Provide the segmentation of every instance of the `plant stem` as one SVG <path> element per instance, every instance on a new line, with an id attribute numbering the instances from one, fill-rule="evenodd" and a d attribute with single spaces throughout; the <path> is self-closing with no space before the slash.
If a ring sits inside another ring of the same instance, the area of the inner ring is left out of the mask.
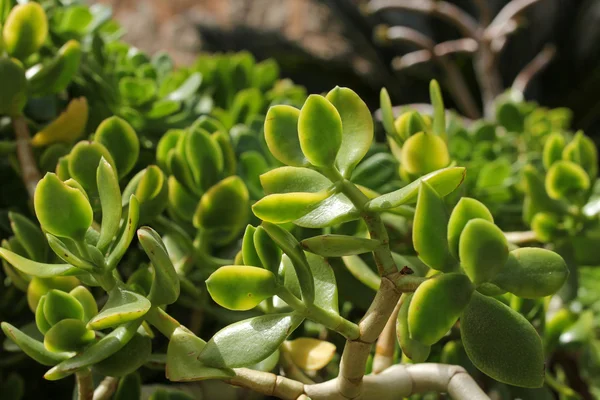
<path id="1" fill-rule="evenodd" d="M 278 296 L 297 312 L 310 319 L 323 325 L 329 329 L 333 330 L 341 334 L 349 340 L 353 340 L 359 338 L 359 326 L 337 314 L 331 312 L 315 305 L 314 304 L 307 306 L 290 291 L 285 286 L 281 286 L 276 296 Z"/>
<path id="2" fill-rule="evenodd" d="M 18 115 L 11 118 L 13 126 L 15 132 L 17 156 L 21 170 L 21 176 L 30 198 L 33 199 L 36 187 L 41 177 L 30 144 L 31 138 L 25 117 L 22 115 Z"/>
<path id="3" fill-rule="evenodd" d="M 158 307 L 153 307 L 146 313 L 145 317 L 146 321 L 153 325 L 156 328 L 166 337 L 170 339 L 176 329 L 182 325 L 162 309 Z"/>
<path id="4" fill-rule="evenodd" d="M 517 231 L 513 232 L 503 232 L 508 242 L 515 244 L 520 244 L 534 242 L 538 240 L 535 232 L 531 231 Z"/>
<path id="5" fill-rule="evenodd" d="M 378 271 L 382 278 L 380 286 L 371 305 L 359 323 L 360 337 L 357 341 L 348 340 L 344 349 L 341 360 L 337 386 L 339 394 L 346 398 L 354 398 L 360 396 L 362 392 L 362 383 L 366 364 L 372 345 L 380 335 L 400 298 L 401 292 L 396 286 L 401 285 L 406 276 L 398 270 L 391 253 L 387 231 L 378 213 L 366 211 L 365 206 L 369 199 L 349 180 L 342 180 L 340 187 L 341 191 L 345 194 L 359 211 L 368 228 L 371 238 L 381 242 L 381 246 L 373 252 Z"/>
<path id="6" fill-rule="evenodd" d="M 381 334 L 378 338 L 373 363 L 373 373 L 377 374 L 382 372 L 386 369 L 393 365 L 393 358 L 396 346 L 396 322 L 402 301 L 403 300 L 399 300 Z"/>
<path id="7" fill-rule="evenodd" d="M 93 400 L 94 390 L 92 376 L 90 369 L 86 368 L 75 373 L 76 379 L 78 397 L 78 400 Z"/>
<path id="8" fill-rule="evenodd" d="M 93 396 L 93 400 L 109 400 L 112 396 L 118 386 L 119 378 L 113 377 L 107 377 L 102 380 L 98 386 L 94 391 Z"/>

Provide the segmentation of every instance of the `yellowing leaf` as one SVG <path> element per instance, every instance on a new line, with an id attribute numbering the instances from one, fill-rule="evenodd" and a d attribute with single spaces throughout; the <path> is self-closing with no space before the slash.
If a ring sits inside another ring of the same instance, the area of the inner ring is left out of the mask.
<path id="1" fill-rule="evenodd" d="M 283 346 L 290 356 L 295 364 L 302 369 L 307 370 L 318 370 L 324 368 L 332 359 L 335 354 L 336 348 L 334 344 L 324 341 L 312 338 L 299 338 L 294 340 L 285 342 Z"/>
<path id="2" fill-rule="evenodd" d="M 72 142 L 78 139 L 82 134 L 87 123 L 89 111 L 86 97 L 80 97 L 71 101 L 64 112 L 55 120 L 48 125 L 34 136 L 31 141 L 31 145 L 35 147 L 40 147 L 49 145 L 58 142 Z"/>

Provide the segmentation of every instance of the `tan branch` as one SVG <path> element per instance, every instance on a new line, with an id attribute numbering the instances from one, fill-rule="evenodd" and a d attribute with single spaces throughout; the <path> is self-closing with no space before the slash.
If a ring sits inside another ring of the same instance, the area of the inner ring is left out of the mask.
<path id="1" fill-rule="evenodd" d="M 397 41 L 402 41 L 414 44 L 425 49 L 416 52 L 410 53 L 400 58 L 395 59 L 392 63 L 393 68 L 398 70 L 413 65 L 430 60 L 435 61 L 443 70 L 446 78 L 446 82 L 452 96 L 456 102 L 469 118 L 478 118 L 480 114 L 477 106 L 462 75 L 456 65 L 446 57 L 450 54 L 460 52 L 472 53 L 477 51 L 479 45 L 474 39 L 468 38 L 457 40 L 444 42 L 436 45 L 430 38 L 415 30 L 407 27 L 394 26 L 386 30 L 385 35 L 388 40 Z"/>
<path id="2" fill-rule="evenodd" d="M 545 46 L 543 50 L 534 57 L 534 59 L 529 62 L 516 77 L 511 88 L 523 94 L 532 80 L 536 76 L 544 69 L 545 69 L 554 57 L 556 53 L 556 47 L 551 44 Z"/>
<path id="3" fill-rule="evenodd" d="M 234 377 L 227 380 L 230 384 L 250 389 L 256 392 L 269 396 L 275 396 L 285 400 L 294 400 L 304 394 L 304 385 L 300 382 L 270 373 L 243 368 L 236 368 Z"/>
<path id="4" fill-rule="evenodd" d="M 491 12 L 491 10 L 488 3 L 489 0 L 473 0 L 479 11 L 479 20 L 480 24 L 484 26 L 488 26 L 490 22 L 492 17 Z"/>
<path id="5" fill-rule="evenodd" d="M 41 176 L 36 163 L 30 143 L 31 138 L 25 117 L 23 115 L 11 117 L 16 139 L 17 156 L 21 170 L 21 177 L 31 199 L 33 198 L 37 184 L 41 178 Z"/>
<path id="6" fill-rule="evenodd" d="M 490 38 L 494 38 L 502 35 L 502 31 L 505 29 L 505 25 L 522 13 L 528 8 L 542 0 L 512 0 L 501 10 L 486 29 L 485 32 L 485 37 Z"/>
<path id="7" fill-rule="evenodd" d="M 372 0 L 367 5 L 366 10 L 372 13 L 376 13 L 390 9 L 395 9 L 425 13 L 438 17 L 447 21 L 457 27 L 462 34 L 477 40 L 480 35 L 480 26 L 478 22 L 468 14 L 453 4 L 444 1 L 422 0 Z"/>
<path id="8" fill-rule="evenodd" d="M 94 391 L 93 396 L 93 400 L 109 400 L 117 388 L 119 382 L 119 378 L 113 377 L 107 377 L 101 381 Z"/>
<path id="9" fill-rule="evenodd" d="M 377 341 L 373 363 L 373 373 L 377 375 L 393 365 L 393 359 L 396 347 L 396 322 L 402 300 L 400 300 L 390 316 L 387 323 L 384 328 Z"/>
<path id="10" fill-rule="evenodd" d="M 532 231 L 516 231 L 514 232 L 505 232 L 504 234 L 508 242 L 515 244 L 520 244 L 529 243 L 533 242 L 538 241 L 536 234 Z"/>
<path id="11" fill-rule="evenodd" d="M 489 398 L 466 371 L 461 366 L 425 363 L 427 364 L 403 365 L 395 365 L 376 375 L 369 375 L 364 378 L 364 385 L 361 399 L 395 400 L 416 394 L 435 391 L 449 394 L 454 400 L 489 400 Z M 343 400 L 348 399 L 335 392 L 335 381 L 331 380 L 317 385 L 308 385 L 304 386 L 305 395 L 314 400 Z"/>

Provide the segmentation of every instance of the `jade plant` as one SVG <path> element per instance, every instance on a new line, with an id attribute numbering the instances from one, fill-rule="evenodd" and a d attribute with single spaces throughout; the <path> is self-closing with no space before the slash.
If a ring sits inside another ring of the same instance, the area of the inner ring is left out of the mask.
<path id="1" fill-rule="evenodd" d="M 426 362 L 433 350 L 443 342 L 447 360 L 453 335 L 458 334 L 470 364 L 497 382 L 534 389 L 544 385 L 544 346 L 537 328 L 509 304 L 511 299 L 538 299 L 554 294 L 570 274 L 562 256 L 542 248 L 517 248 L 509 243 L 485 204 L 465 196 L 452 207 L 446 201 L 462 184 L 468 171 L 463 167 L 426 162 L 412 173 L 410 184 L 384 194 L 352 182 L 353 173 L 373 143 L 373 121 L 367 106 L 351 89 L 336 87 L 325 96 L 310 95 L 300 109 L 287 105 L 271 106 L 265 119 L 264 136 L 268 149 L 281 166 L 259 176 L 265 195 L 253 204 L 252 211 L 263 222 L 246 227 L 238 254 L 229 265 L 215 265 L 202 290 L 224 309 L 254 312 L 256 316 L 236 321 L 203 340 L 169 313 L 187 282 L 171 261 L 176 258 L 164 241 L 181 230 L 158 216 L 166 208 L 174 222 L 190 224 L 218 243 L 244 227 L 240 217 L 233 226 L 226 223 L 245 213 L 235 199 L 249 200 L 241 179 L 230 175 L 218 137 L 199 126 L 170 134 L 158 154 L 169 177 L 157 167 L 147 167 L 131 179 L 122 193 L 119 181 L 132 166 L 132 152 L 120 152 L 125 145 L 136 147 L 137 137 L 125 121 L 113 118 L 103 122 L 92 140 L 79 142 L 58 166 L 57 173 L 49 172 L 38 182 L 33 201 L 40 228 L 21 216 L 13 215 L 15 239 L 0 251 L 9 271 L 24 281 L 42 281 L 29 302 L 35 316 L 35 327 L 20 328 L 3 321 L 3 332 L 30 357 L 50 368 L 43 377 L 53 381 L 75 375 L 80 398 L 89 398 L 94 390 L 92 374 L 122 378 L 115 397 L 140 386 L 132 373 L 151 362 L 164 363 L 166 378 L 177 383 L 213 379 L 285 399 L 392 398 L 426 392 L 447 392 L 455 398 L 488 398 L 485 392 L 463 366 Z M 340 258 L 377 291 L 362 319 L 340 306 L 334 261 Z M 393 253 L 384 217 L 391 213 L 412 219 L 411 241 L 418 261 Z M 124 277 L 123 256 L 139 245 L 150 262 Z M 421 134 L 427 142 L 444 141 L 445 127 L 438 114 L 432 119 L 433 131 Z M 332 226 L 357 221 L 367 228 L 354 235 L 326 233 Z M 337 348 L 340 354 L 338 372 L 326 381 L 313 374 L 336 359 Z M 191 209 L 184 212 L 171 195 L 173 189 L 187 192 Z M 169 339 L 165 354 L 153 353 L 152 338 L 159 333 Z M 330 341 L 309 336 L 311 323 L 332 333 Z M 314 230 L 298 240 L 294 225 Z M 396 340 L 407 363 L 397 363 Z M 365 256 L 371 252 L 375 265 L 372 271 Z M 279 364 L 286 376 L 270 373 Z M 105 301 L 98 303 L 97 291 L 105 292 Z M 155 225 L 162 235 L 144 223 Z"/>

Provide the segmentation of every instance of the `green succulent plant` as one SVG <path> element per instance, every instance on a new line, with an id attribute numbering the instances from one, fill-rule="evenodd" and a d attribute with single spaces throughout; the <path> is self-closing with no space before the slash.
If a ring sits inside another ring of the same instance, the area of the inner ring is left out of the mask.
<path id="1" fill-rule="evenodd" d="M 18 182 L 2 181 L 1 199 L 11 206 L 5 218 L 0 213 L 2 277 L 0 312 L 4 344 L 0 358 L 0 391 L 20 399 L 27 390 L 21 367 L 25 355 L 48 368 L 43 377 L 53 382 L 74 375 L 79 399 L 106 396 L 134 400 L 150 389 L 152 399 L 194 398 L 167 385 L 147 386 L 165 378 L 173 382 L 213 380 L 284 399 L 429 398 L 426 392 L 447 393 L 455 399 L 530 398 L 556 393 L 573 396 L 558 353 L 574 356 L 592 384 L 600 361 L 593 267 L 600 261 L 593 246 L 598 237 L 597 149 L 582 132 L 569 132 L 569 110 L 541 108 L 508 92 L 496 100 L 495 119 L 468 121 L 445 109 L 438 82 L 430 82 L 431 114 L 407 109 L 396 117 L 385 88 L 381 93 L 381 122 L 388 141 L 376 143 L 378 125 L 364 101 L 350 88 L 336 87 L 324 95 L 306 95 L 305 89 L 279 77 L 279 67 L 271 60 L 257 62 L 250 53 L 203 55 L 192 66 L 176 68 L 168 54 L 150 56 L 119 40 L 122 31 L 104 6 L 46 1 L 18 5 L 0 0 L 3 46 L 0 51 L 0 154 L 0 172 Z M 225 386 L 217 386 L 219 399 L 234 396 Z M 24 200 L 12 195 L 25 187 L 30 193 Z"/>

